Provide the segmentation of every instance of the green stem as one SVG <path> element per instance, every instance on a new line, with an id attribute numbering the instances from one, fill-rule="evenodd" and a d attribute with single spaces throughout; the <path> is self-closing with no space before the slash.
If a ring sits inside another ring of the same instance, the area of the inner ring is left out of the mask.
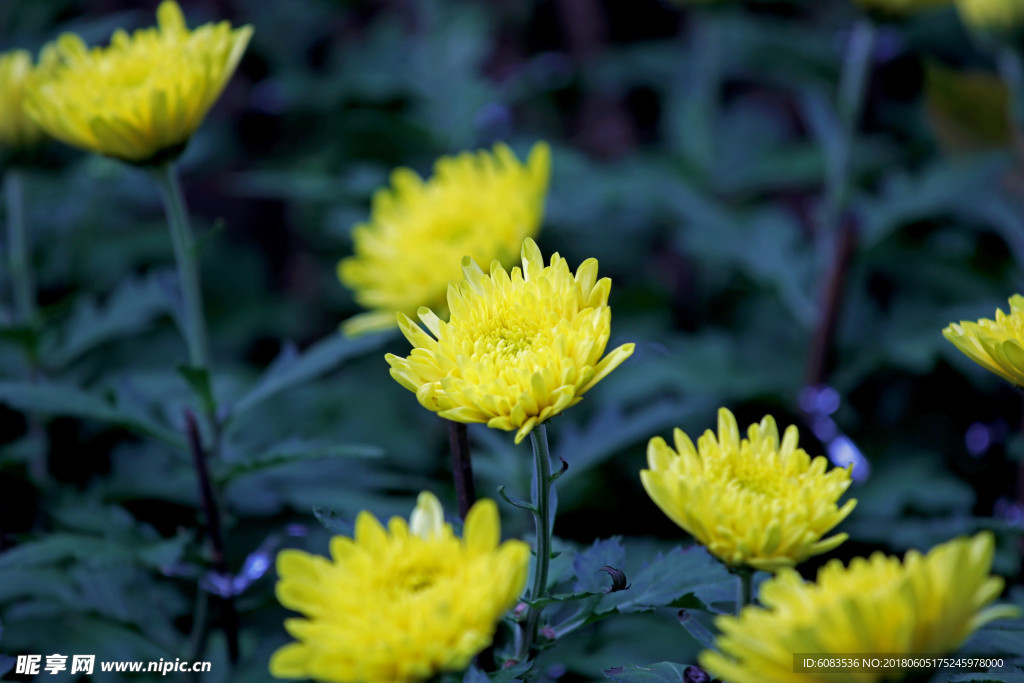
<path id="1" fill-rule="evenodd" d="M 205 649 L 205 644 L 208 626 L 207 621 L 210 595 L 201 586 L 197 586 L 196 600 L 193 610 L 193 621 L 189 639 L 189 656 L 194 661 L 201 660 Z M 194 678 L 198 680 L 198 675 Z"/>
<path id="2" fill-rule="evenodd" d="M 714 169 L 716 140 L 716 127 L 719 121 L 718 114 L 722 84 L 722 56 L 723 34 L 720 14 L 715 7 L 693 11 L 691 16 L 692 27 L 687 38 L 688 46 L 692 46 L 692 53 L 689 95 L 692 99 L 697 127 L 696 134 L 691 136 L 697 157 L 707 172 L 712 173 Z"/>
<path id="3" fill-rule="evenodd" d="M 850 179 L 851 156 L 857 125 L 862 113 L 876 36 L 874 26 L 868 18 L 862 18 L 855 23 L 851 32 L 841 71 L 837 106 L 841 127 L 842 138 L 835 157 L 829 185 L 826 191 L 828 218 L 826 226 L 834 229 L 848 198 Z"/>
<path id="4" fill-rule="evenodd" d="M 736 605 L 736 613 L 738 617 L 743 608 L 751 604 L 753 599 L 752 591 L 753 587 L 753 578 L 754 572 L 747 568 L 742 568 L 735 571 L 738 578 L 738 585 Z"/>
<path id="5" fill-rule="evenodd" d="M 171 162 L 153 168 L 152 175 L 161 192 L 168 220 L 184 302 L 184 317 L 185 333 L 191 364 L 196 368 L 209 369 L 209 353 L 206 328 L 203 312 L 200 279 L 196 246 L 190 224 L 187 210 L 178 179 L 176 166 Z"/>
<path id="6" fill-rule="evenodd" d="M 533 581 L 528 594 L 528 600 L 534 602 L 546 596 L 552 545 L 553 522 L 551 518 L 551 487 L 553 482 L 546 426 L 542 424 L 530 432 L 534 456 L 534 468 L 532 488 L 532 500 L 536 534 L 536 543 L 533 573 Z M 523 638 L 520 642 L 516 658 L 520 662 L 524 661 L 530 656 L 537 634 L 542 606 L 530 606 L 525 622 Z"/>
<path id="7" fill-rule="evenodd" d="M 36 308 L 34 279 L 31 264 L 24 209 L 24 196 L 23 179 L 19 170 L 11 169 L 4 174 L 4 191 L 7 214 L 8 260 L 17 322 L 24 325 L 33 325 L 36 319 Z"/>
<path id="8" fill-rule="evenodd" d="M 1013 46 L 1007 45 L 1000 48 L 996 56 L 999 73 L 1008 90 L 1008 117 L 1014 144 L 1019 154 L 1024 155 L 1024 66 L 1020 52 Z"/>

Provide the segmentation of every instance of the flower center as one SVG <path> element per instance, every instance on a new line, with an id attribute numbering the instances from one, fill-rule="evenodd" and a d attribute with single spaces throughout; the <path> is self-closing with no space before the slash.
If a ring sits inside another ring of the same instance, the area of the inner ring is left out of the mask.
<path id="1" fill-rule="evenodd" d="M 757 462 L 757 456 L 747 455 L 738 462 L 734 462 L 731 468 L 730 477 L 741 489 L 767 497 L 772 498 L 784 497 L 787 493 L 783 478 L 780 473 L 763 463 Z"/>
<path id="2" fill-rule="evenodd" d="M 777 487 L 774 482 L 769 482 L 760 477 L 743 477 L 741 476 L 736 478 L 736 482 L 745 490 L 753 492 L 770 497 L 774 497 L 777 492 Z"/>
<path id="3" fill-rule="evenodd" d="M 432 564 L 423 565 L 418 563 L 417 565 L 398 568 L 391 574 L 389 583 L 396 594 L 416 595 L 428 590 L 436 584 L 441 574 L 441 568 Z"/>
<path id="4" fill-rule="evenodd" d="M 533 349 L 534 335 L 523 324 L 512 321 L 503 320 L 497 322 L 492 327 L 481 334 L 479 340 L 488 353 L 501 358 L 515 358 Z"/>

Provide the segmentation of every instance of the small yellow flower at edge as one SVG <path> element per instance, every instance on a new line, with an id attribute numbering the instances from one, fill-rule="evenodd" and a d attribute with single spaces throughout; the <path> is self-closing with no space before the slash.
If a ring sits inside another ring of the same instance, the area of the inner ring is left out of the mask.
<path id="1" fill-rule="evenodd" d="M 865 8 L 895 15 L 907 15 L 953 4 L 954 0 L 855 0 L 857 4 Z"/>
<path id="2" fill-rule="evenodd" d="M 816 582 L 805 582 L 794 569 L 785 570 L 760 586 L 760 606 L 747 606 L 738 617 L 722 616 L 714 621 L 721 632 L 716 641 L 718 652 L 703 651 L 699 663 L 712 674 L 731 683 L 826 683 L 842 680 L 870 681 L 898 680 L 902 671 L 881 669 L 854 674 L 827 672 L 794 673 L 794 655 L 847 657 L 852 654 L 906 655 L 953 653 L 974 631 L 993 620 L 1019 616 L 1018 608 L 1008 605 L 987 606 L 1001 593 L 1004 581 L 990 574 L 995 539 L 987 531 L 972 538 L 959 538 L 938 546 L 923 556 L 917 551 L 909 551 L 903 560 L 877 553 L 868 558 L 855 558 L 847 568 L 834 559 L 819 570 Z"/>
<path id="3" fill-rule="evenodd" d="M 726 565 L 737 568 L 744 566 L 770 571 L 793 566 L 811 556 L 832 550 L 848 537 L 844 532 L 822 540 L 822 536 L 831 530 L 851 512 L 857 502 L 852 499 L 839 508 L 836 502 L 851 484 L 850 468 L 834 468 L 826 473 L 828 461 L 820 456 L 813 459 L 798 445 L 798 429 L 794 426 L 788 427 L 780 444 L 776 421 L 769 415 L 748 429 L 748 438 L 741 438 L 734 415 L 723 407 L 718 413 L 718 436 L 708 429 L 695 445 L 679 428 L 674 431 L 675 451 L 660 437 L 652 438 L 648 447 L 648 469 L 641 472 L 642 483 L 649 496 L 668 517 L 693 536 Z"/>
<path id="4" fill-rule="evenodd" d="M 998 32 L 1011 31 L 1024 25 L 1024 3 L 1019 0 L 955 0 L 961 16 L 966 25 L 977 30 Z"/>
<path id="5" fill-rule="evenodd" d="M 46 52 L 38 67 L 34 66 L 31 54 L 24 50 L 14 50 L 0 54 L 0 148 L 14 150 L 28 148 L 40 142 L 44 137 L 44 132 L 26 113 L 24 104 L 26 83 L 32 78 L 35 72 L 44 70 L 52 60 L 46 60 Z"/>
<path id="6" fill-rule="evenodd" d="M 396 311 L 412 315 L 423 305 L 444 316 L 449 281 L 462 279 L 458 264 L 465 255 L 482 264 L 496 259 L 508 268 L 513 264 L 524 239 L 538 235 L 550 173 L 550 150 L 546 142 L 535 143 L 525 164 L 519 162 L 509 147 L 499 143 L 490 151 L 484 150 L 437 159 L 433 176 L 425 181 L 409 168 L 396 169 L 391 176 L 391 186 L 375 192 L 370 220 L 353 229 L 354 255 L 339 262 L 338 275 L 342 283 L 353 291 L 357 303 L 370 310 L 346 320 L 342 329 L 349 335 L 396 327 Z"/>
<path id="7" fill-rule="evenodd" d="M 55 69 L 29 83 L 26 104 L 29 115 L 52 137 L 80 148 L 136 164 L 153 164 L 176 157 L 202 122 L 237 67 L 253 31 L 249 25 L 233 30 L 228 22 L 210 23 L 189 32 L 179 5 L 172 0 L 164 0 L 157 9 L 158 27 L 137 30 L 131 35 L 122 30 L 115 31 L 109 46 L 89 49 L 77 34 L 63 34 L 50 46 L 61 62 Z"/>
<path id="8" fill-rule="evenodd" d="M 402 332 L 414 347 L 408 358 L 387 354 L 393 378 L 415 394 L 421 405 L 445 418 L 462 423 L 486 423 L 489 427 L 516 431 L 515 443 L 521 442 L 533 428 L 582 400 L 582 396 L 633 353 L 634 343 L 625 344 L 604 355 L 610 335 L 611 311 L 607 304 L 611 283 L 609 278 L 597 279 L 598 263 L 594 258 L 584 262 L 573 276 L 565 260 L 555 253 L 547 267 L 535 242 L 528 238 L 522 245 L 522 269 L 516 267 L 508 274 L 498 261 L 492 262 L 489 275 L 467 256 L 461 264 L 466 280 L 448 285 L 448 304 L 452 318 L 446 323 L 427 307 L 417 312 L 430 335 L 401 312 L 398 317 Z"/>
<path id="9" fill-rule="evenodd" d="M 981 319 L 976 322 L 962 321 L 958 324 L 952 323 L 943 330 L 943 336 L 971 359 L 986 369 L 1000 376 L 1018 387 L 1024 387 L 1024 296 L 1015 293 L 1009 300 L 1011 311 L 1008 315 L 997 309 L 995 320 Z"/>
<path id="10" fill-rule="evenodd" d="M 306 616 L 287 620 L 285 627 L 297 641 L 274 652 L 269 665 L 271 674 L 279 678 L 305 678 L 342 683 L 387 683 L 423 680 L 441 672 L 463 671 L 476 654 L 491 644 L 497 623 L 517 601 L 528 577 L 529 545 L 515 539 L 500 544 L 500 524 L 497 507 L 492 500 L 478 500 L 466 517 L 462 540 L 443 519 L 442 507 L 434 494 L 423 492 L 409 521 L 395 516 L 385 529 L 371 513 L 362 511 L 356 519 L 354 539 L 338 536 L 330 541 L 331 560 L 296 550 L 284 550 L 277 557 L 277 595 L 281 604 Z"/>

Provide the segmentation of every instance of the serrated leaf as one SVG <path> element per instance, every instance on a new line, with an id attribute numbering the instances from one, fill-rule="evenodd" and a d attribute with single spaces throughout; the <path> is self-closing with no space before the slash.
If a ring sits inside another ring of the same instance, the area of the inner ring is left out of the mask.
<path id="1" fill-rule="evenodd" d="M 159 283 L 162 273 L 154 273 L 140 278 L 129 277 L 123 280 L 107 297 L 105 302 L 101 303 L 94 297 L 82 297 L 75 304 L 70 316 L 63 327 L 63 338 L 59 342 L 51 339 L 44 347 L 43 355 L 50 366 L 61 367 L 67 365 L 87 352 L 108 341 L 140 332 L 146 329 L 154 319 L 168 312 L 168 302 L 163 286 Z"/>
<path id="2" fill-rule="evenodd" d="M 354 536 L 354 523 L 351 519 L 346 519 L 334 510 L 320 506 L 313 506 L 312 511 L 317 520 L 329 531 L 337 535 L 352 537 Z"/>
<path id="3" fill-rule="evenodd" d="M 572 590 L 579 592 L 598 593 L 606 593 L 611 583 L 608 575 L 602 572 L 601 568 L 605 566 L 611 566 L 621 570 L 625 567 L 626 551 L 621 542 L 621 537 L 618 536 L 603 540 L 598 540 L 586 550 L 576 553 L 573 559 L 573 566 L 575 577 Z"/>
<path id="4" fill-rule="evenodd" d="M 629 589 L 604 595 L 594 614 L 641 612 L 665 606 L 695 608 L 708 610 L 709 604 L 731 600 L 735 594 L 736 579 L 702 547 L 694 546 L 687 549 L 675 548 L 667 554 L 659 554 L 630 579 L 632 585 Z"/>
<path id="5" fill-rule="evenodd" d="M 168 539 L 161 539 L 151 542 L 143 542 L 138 539 L 114 539 L 67 532 L 53 532 L 41 538 L 21 544 L 4 552 L 0 557 L 0 570 L 23 569 L 29 566 L 50 566 L 66 561 L 90 561 L 94 563 L 112 563 L 128 561 L 135 561 L 146 566 L 157 568 L 176 562 L 180 557 L 187 542 L 187 537 L 183 535 Z"/>
<path id="6" fill-rule="evenodd" d="M 334 334 L 318 342 L 301 354 L 297 353 L 294 345 L 287 344 L 249 392 L 235 402 L 231 413 L 236 416 L 243 414 L 278 393 L 312 380 L 335 369 L 347 360 L 377 348 L 393 336 L 390 331 L 377 334 L 353 338 Z"/>
<path id="7" fill-rule="evenodd" d="M 7 636 L 7 646 L 14 650 L 39 651 L 42 645 L 56 644 L 70 652 L 96 654 L 97 660 L 157 660 L 161 658 L 173 659 L 177 653 L 157 645 L 141 635 L 133 628 L 119 624 L 109 619 L 81 613 L 68 614 L 62 619 L 44 618 L 19 621 L 17 630 L 11 629 Z"/>
<path id="8" fill-rule="evenodd" d="M 959 650 L 972 656 L 977 655 L 988 656 L 1011 655 L 1024 667 L 1024 617 L 1019 617 L 1015 619 L 1001 619 L 990 623 L 975 632 Z"/>
<path id="9" fill-rule="evenodd" d="M 30 598 L 42 598 L 70 605 L 75 603 L 78 594 L 68 583 L 66 573 L 60 570 L 36 567 L 28 568 L 9 566 L 0 569 L 0 604 L 12 602 L 17 599 Z"/>
<path id="10" fill-rule="evenodd" d="M 662 662 L 645 666 L 617 667 L 603 671 L 606 678 L 627 683 L 680 683 L 683 679 L 683 673 L 688 665 L 679 664 L 670 662 Z"/>
<path id="11" fill-rule="evenodd" d="M 140 415 L 120 410 L 117 406 L 94 395 L 73 387 L 51 383 L 9 382 L 0 382 L 0 402 L 22 411 L 87 419 L 113 424 L 136 432 L 154 437 L 178 447 L 184 447 L 184 443 L 180 436 L 151 420 L 143 419 Z"/>
<path id="12" fill-rule="evenodd" d="M 228 482 L 240 477 L 297 462 L 328 458 L 380 458 L 385 452 L 379 447 L 363 444 L 330 444 L 304 441 L 297 439 L 270 448 L 267 452 L 253 459 L 238 462 L 220 463 L 213 475 L 218 482 Z"/>
<path id="13" fill-rule="evenodd" d="M 915 173 L 897 171 L 887 175 L 880 190 L 870 197 L 858 198 L 856 208 L 861 217 L 861 240 L 864 250 L 874 247 L 904 225 L 956 211 L 963 211 L 969 198 L 989 195 L 985 190 L 991 182 L 992 173 L 1006 162 L 999 159 L 981 155 L 971 160 L 960 159 L 935 164 Z"/>

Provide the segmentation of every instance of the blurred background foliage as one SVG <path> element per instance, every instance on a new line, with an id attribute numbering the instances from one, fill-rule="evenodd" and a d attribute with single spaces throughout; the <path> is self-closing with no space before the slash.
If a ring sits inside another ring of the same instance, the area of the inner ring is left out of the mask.
<path id="1" fill-rule="evenodd" d="M 871 474 L 852 491 L 861 503 L 842 528 L 853 537 L 830 557 L 921 548 L 985 527 L 998 532 L 996 570 L 1017 583 L 1009 599 L 1022 603 L 1020 545 L 1024 511 L 1016 496 L 1022 455 L 1020 393 L 960 355 L 939 333 L 951 321 L 991 316 L 1024 281 L 1024 175 L 1008 111 L 1011 99 L 988 52 L 968 35 L 952 7 L 899 18 L 874 16 L 862 113 L 848 138 L 839 84 L 848 47 L 865 25 L 862 9 L 845 2 L 763 1 L 679 4 L 656 0 L 492 0 L 182 0 L 190 24 L 223 19 L 256 27 L 252 43 L 228 89 L 182 158 L 185 189 L 198 231 L 215 370 L 210 390 L 229 419 L 212 476 L 221 489 L 232 583 L 210 575 L 195 474 L 185 440 L 185 410 L 203 413 L 202 386 L 177 370 L 187 359 L 167 295 L 172 257 L 156 190 L 143 173 L 53 144 L 26 171 L 27 208 L 43 321 L 32 329 L 4 323 L 0 336 L 0 650 L 6 653 L 94 652 L 101 659 L 185 658 L 202 635 L 192 622 L 197 588 L 235 592 L 240 615 L 243 662 L 231 671 L 221 630 L 211 627 L 204 655 L 216 663 L 207 681 L 265 681 L 267 656 L 287 639 L 273 591 L 272 553 L 286 545 L 324 553 L 329 530 L 346 532 L 358 510 L 407 515 L 418 490 L 431 489 L 454 510 L 445 425 L 389 377 L 383 354 L 408 349 L 398 334 L 347 340 L 336 329 L 357 307 L 335 276 L 336 262 L 351 252 L 350 228 L 368 215 L 369 197 L 398 165 L 428 173 L 436 156 L 508 141 L 522 156 L 538 138 L 551 142 L 554 166 L 540 246 L 574 264 L 595 256 L 612 282 L 613 344 L 636 340 L 637 354 L 552 426 L 553 453 L 570 464 L 559 486 L 557 533 L 567 549 L 622 534 L 626 574 L 689 540 L 650 503 L 639 484 L 647 439 L 678 426 L 694 436 L 713 426 L 717 406 L 728 405 L 745 425 L 771 412 L 782 425 L 797 423 L 808 451 L 867 458 Z M 667 610 L 603 621 L 568 637 L 544 655 L 541 671 L 562 681 L 600 678 L 604 669 L 663 661 L 692 662 L 698 647 Z M 37 48 L 64 29 L 103 43 L 114 28 L 150 25 L 156 2 L 8 0 L 0 5 L 0 48 Z M 529 491 L 530 457 L 508 434 L 471 426 L 478 492 Z M 501 504 L 506 535 L 529 535 L 529 515 Z M 0 294 L 9 320 L 8 277 L 0 272 Z M 815 401 L 807 383 L 832 387 Z"/>

